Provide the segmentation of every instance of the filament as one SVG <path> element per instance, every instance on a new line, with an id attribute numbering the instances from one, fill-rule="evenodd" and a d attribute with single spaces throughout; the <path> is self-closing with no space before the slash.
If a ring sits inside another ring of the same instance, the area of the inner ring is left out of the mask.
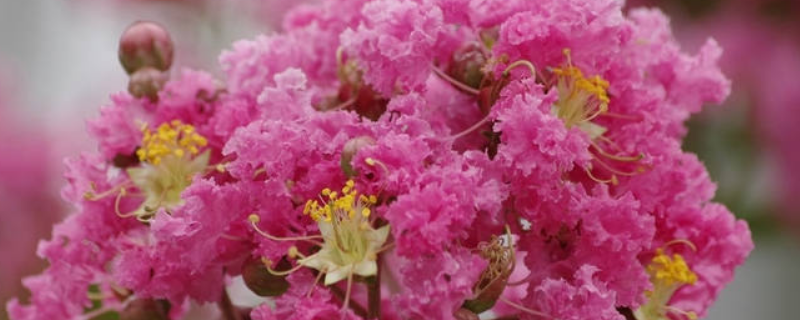
<path id="1" fill-rule="evenodd" d="M 348 308 L 352 288 L 353 278 L 353 273 L 352 266 L 348 275 L 347 283 L 347 287 L 344 299 L 344 303 L 342 308 L 343 310 Z"/>
<path id="2" fill-rule="evenodd" d="M 388 175 L 389 171 L 386 165 L 382 162 L 378 160 L 374 160 L 376 159 L 369 157 L 365 159 L 366 164 L 367 164 L 371 166 L 375 166 L 376 164 L 382 168 Z"/>
<path id="3" fill-rule="evenodd" d="M 591 146 L 595 148 L 598 152 L 599 153 L 605 157 L 615 160 L 619 161 L 628 162 L 633 162 L 638 161 L 644 158 L 644 154 L 640 153 L 639 155 L 635 156 L 626 156 L 614 155 L 607 152 L 594 142 L 591 142 Z"/>
<path id="4" fill-rule="evenodd" d="M 612 175 L 610 179 L 605 180 L 598 178 L 592 174 L 592 170 L 588 168 L 584 168 L 585 173 L 586 172 L 590 179 L 594 180 L 594 181 L 599 183 L 606 184 L 610 183 L 614 185 L 618 184 L 618 181 L 615 175 Z"/>
<path id="5" fill-rule="evenodd" d="M 285 276 L 290 274 L 298 270 L 304 266 L 300 264 L 288 270 L 284 271 L 277 271 L 271 268 L 270 264 L 265 264 L 266 267 L 269 273 L 276 276 Z"/>
<path id="6" fill-rule="evenodd" d="M 354 96 L 342 103 L 330 109 L 327 110 L 329 111 L 333 111 L 338 110 L 345 109 L 353 105 L 357 100 L 358 95 L 354 95 Z"/>
<path id="7" fill-rule="evenodd" d="M 527 67 L 530 71 L 533 78 L 536 79 L 537 75 L 536 69 L 534 65 L 529 61 L 525 60 L 518 60 L 507 66 L 507 67 L 503 72 L 503 77 L 507 77 L 510 76 L 510 71 L 511 71 L 516 68 L 522 66 Z"/>
<path id="8" fill-rule="evenodd" d="M 604 116 L 621 119 L 633 121 L 637 121 L 642 119 L 640 117 L 622 114 L 610 112 L 606 112 L 602 115 Z"/>
<path id="9" fill-rule="evenodd" d="M 91 201 L 96 201 L 106 197 L 114 193 L 119 190 L 131 185 L 131 181 L 127 181 L 100 193 L 95 194 L 91 191 L 87 191 L 84 195 L 84 198 Z M 96 191 L 96 184 L 93 182 L 91 182 L 91 189 Z"/>
<path id="10" fill-rule="evenodd" d="M 601 106 L 592 114 L 586 117 L 581 121 L 584 122 L 588 122 L 594 119 L 603 114 L 607 111 L 607 107 L 604 107 L 604 105 L 602 103 Z"/>
<path id="11" fill-rule="evenodd" d="M 687 318 L 691 320 L 695 320 L 698 318 L 696 313 L 692 311 L 686 311 L 670 306 L 666 306 L 663 308 L 669 312 L 672 312 L 686 317 Z"/>
<path id="12" fill-rule="evenodd" d="M 519 310 L 533 315 L 551 319 L 555 319 L 553 317 L 540 311 L 534 310 L 513 302 L 501 296 L 500 296 L 498 300 L 503 302 L 510 306 L 511 306 Z"/>
<path id="13" fill-rule="evenodd" d="M 316 287 L 320 281 L 325 272 L 320 271 L 315 278 L 315 280 L 313 284 L 309 289 L 306 295 L 306 297 L 310 297 L 314 291 Z"/>
<path id="14" fill-rule="evenodd" d="M 126 189 L 121 187 L 120 191 L 116 197 L 114 206 L 115 210 L 115 212 L 119 217 L 124 218 L 128 218 L 133 216 L 137 214 L 135 210 L 124 214 L 120 212 L 120 204 L 122 197 L 124 197 L 127 193 Z"/>
<path id="15" fill-rule="evenodd" d="M 478 129 L 485 124 L 490 121 L 490 115 L 486 115 L 485 117 L 467 129 L 445 139 L 445 141 L 454 141 Z"/>
<path id="16" fill-rule="evenodd" d="M 469 86 L 451 77 L 434 65 L 430 65 L 435 74 L 455 87 L 460 90 L 473 95 L 478 96 L 480 93 L 480 91 Z"/>
<path id="17" fill-rule="evenodd" d="M 266 168 L 262 168 L 264 167 L 257 169 L 253 172 L 253 179 L 257 178 L 260 174 L 265 173 L 266 173 Z"/>
<path id="18" fill-rule="evenodd" d="M 384 252 L 385 251 L 392 249 L 395 245 L 395 243 L 393 242 L 391 243 L 386 245 L 379 249 L 375 252 L 376 255 Z"/>
<path id="19" fill-rule="evenodd" d="M 629 172 L 621 171 L 612 167 L 608 164 L 601 160 L 600 158 L 593 156 L 593 159 L 604 168 L 610 171 L 615 174 L 625 176 L 633 176 L 639 173 L 641 173 L 637 170 L 636 172 Z"/>
<path id="20" fill-rule="evenodd" d="M 280 237 L 274 236 L 260 229 L 257 224 L 261 220 L 257 215 L 251 214 L 248 218 L 254 230 L 261 235 L 271 240 L 276 241 L 306 241 L 316 245 L 321 245 L 323 244 L 313 239 L 320 239 L 324 238 L 320 235 L 305 236 L 295 237 Z"/>
<path id="21" fill-rule="evenodd" d="M 696 252 L 697 251 L 697 247 L 690 241 L 686 239 L 676 239 L 665 243 L 662 247 L 667 247 L 678 244 L 683 244 L 689 247 L 692 251 Z"/>

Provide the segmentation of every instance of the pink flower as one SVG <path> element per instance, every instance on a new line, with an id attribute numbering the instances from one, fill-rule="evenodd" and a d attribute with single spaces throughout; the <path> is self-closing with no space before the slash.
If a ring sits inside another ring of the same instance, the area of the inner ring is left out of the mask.
<path id="1" fill-rule="evenodd" d="M 397 202 L 393 203 L 385 215 L 397 235 L 397 253 L 411 259 L 426 255 L 437 255 L 446 250 L 455 242 L 468 240 L 478 214 L 493 216 L 500 212 L 500 203 L 503 197 L 502 190 L 496 181 L 481 181 L 480 170 L 475 167 L 469 167 L 465 170 L 456 161 L 452 166 L 430 168 L 414 182 L 414 186 L 405 194 L 398 197 Z"/>
<path id="2" fill-rule="evenodd" d="M 626 318 L 615 311 L 615 292 L 608 289 L 603 283 L 596 280 L 593 275 L 599 270 L 591 265 L 585 265 L 575 271 L 574 275 L 570 275 L 571 281 L 563 279 L 548 279 L 541 286 L 537 287 L 534 294 L 537 300 L 537 304 L 544 306 L 543 312 L 559 319 L 567 319 L 571 320 L 586 319 L 590 314 L 592 319 L 608 319 L 621 320 Z"/>
<path id="3" fill-rule="evenodd" d="M 345 30 L 341 36 L 342 45 L 350 59 L 354 59 L 364 73 L 364 80 L 384 96 L 391 96 L 397 85 L 401 91 L 418 91 L 423 88 L 430 70 L 429 66 L 439 34 L 443 28 L 442 13 L 439 7 L 422 2 L 391 0 L 372 1 L 361 10 L 365 20 L 355 29 Z"/>
<path id="4" fill-rule="evenodd" d="M 40 250 L 54 266 L 29 284 L 35 292 L 32 306 L 10 305 L 16 318 L 36 319 L 52 313 L 62 318 L 79 317 L 88 300 L 78 292 L 95 283 L 105 292 L 121 286 L 128 295 L 110 300 L 112 312 L 134 299 L 165 299 L 178 306 L 190 300 L 225 304 L 225 278 L 242 274 L 255 293 L 274 297 L 274 307 L 266 304 L 250 310 L 254 319 L 408 318 L 473 319 L 489 311 L 532 319 L 625 319 L 620 311 L 663 318 L 679 309 L 702 314 L 752 248 L 748 228 L 720 205 L 712 203 L 713 185 L 698 159 L 680 150 L 685 120 L 706 102 L 718 102 L 728 94 L 729 84 L 716 67 L 720 49 L 711 41 L 696 55 L 683 54 L 671 35 L 666 18 L 657 11 L 635 11 L 626 17 L 619 1 L 470 1 L 352 0 L 297 7 L 284 21 L 286 32 L 239 42 L 219 59 L 226 76 L 224 86 L 203 72 L 188 71 L 166 85 L 155 101 L 121 95 L 90 125 L 103 154 L 86 156 L 73 163 L 64 197 L 79 206 L 81 212 L 54 230 L 54 239 Z M 69 276 L 61 268 L 82 270 L 81 276 L 50 286 L 42 281 Z"/>
<path id="5" fill-rule="evenodd" d="M 452 250 L 455 252 L 446 252 L 426 257 L 403 261 L 395 277 L 400 277 L 405 291 L 393 298 L 393 304 L 401 319 L 429 317 L 439 319 L 454 319 L 453 314 L 465 300 L 472 296 L 472 287 L 487 264 L 481 258 L 463 250 Z"/>

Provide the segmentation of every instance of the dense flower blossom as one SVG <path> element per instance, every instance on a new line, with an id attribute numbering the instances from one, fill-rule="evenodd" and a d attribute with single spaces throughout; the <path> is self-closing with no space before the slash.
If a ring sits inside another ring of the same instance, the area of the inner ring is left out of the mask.
<path id="1" fill-rule="evenodd" d="M 25 280 L 33 295 L 32 303 L 9 302 L 13 319 L 84 319 L 84 312 L 129 312 L 143 301 L 170 303 L 169 317 L 179 318 L 188 300 L 218 303 L 224 315 L 235 311 L 224 289 L 227 278 L 241 275 L 255 293 L 272 298 L 249 314 L 255 319 L 475 319 L 491 312 L 527 319 L 659 319 L 702 316 L 752 248 L 748 228 L 722 206 L 711 202 L 714 186 L 697 158 L 680 150 L 685 120 L 705 103 L 721 102 L 729 92 L 729 83 L 716 66 L 721 49 L 711 40 L 695 55 L 683 54 L 671 35 L 667 19 L 655 9 L 623 14 L 620 1 L 489 1 L 331 1 L 299 7 L 286 16 L 284 32 L 238 42 L 219 59 L 226 78 L 220 82 L 203 72 L 187 71 L 166 83 L 155 98 L 119 93 L 88 127 L 99 143 L 99 153 L 72 160 L 64 197 L 77 206 L 77 213 L 55 228 L 52 240 L 43 243 L 39 251 L 52 265 L 44 274 Z"/>

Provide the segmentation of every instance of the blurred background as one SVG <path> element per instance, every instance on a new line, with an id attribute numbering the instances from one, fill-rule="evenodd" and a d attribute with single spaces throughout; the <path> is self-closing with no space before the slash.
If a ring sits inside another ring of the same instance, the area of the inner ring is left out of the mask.
<path id="1" fill-rule="evenodd" d="M 62 158 L 95 149 L 85 132 L 85 119 L 96 115 L 111 93 L 126 89 L 128 79 L 117 59 L 118 37 L 127 25 L 140 19 L 157 21 L 168 28 L 176 44 L 176 66 L 203 69 L 220 76 L 215 58 L 234 41 L 280 30 L 280 16 L 293 4 L 292 0 L 0 0 L 0 255 L 0 306 L 13 296 L 26 296 L 19 279 L 40 272 L 45 264 L 34 256 L 37 240 L 48 237 L 52 226 L 71 210 L 57 195 L 64 181 Z M 800 205 L 792 201 L 800 196 L 800 82 L 796 80 L 800 70 L 800 0 L 628 0 L 626 7 L 659 7 L 672 18 L 674 32 L 686 51 L 693 53 L 707 37 L 714 37 L 725 49 L 721 67 L 733 81 L 733 93 L 722 106 L 709 106 L 691 121 L 685 148 L 698 154 L 718 184 L 717 200 L 729 206 L 739 217 L 749 221 L 757 245 L 747 263 L 739 269 L 735 281 L 725 289 L 707 318 L 712 320 L 797 319 L 795 307 L 800 286 Z M 0 320 L 8 319 L 3 307 Z"/>

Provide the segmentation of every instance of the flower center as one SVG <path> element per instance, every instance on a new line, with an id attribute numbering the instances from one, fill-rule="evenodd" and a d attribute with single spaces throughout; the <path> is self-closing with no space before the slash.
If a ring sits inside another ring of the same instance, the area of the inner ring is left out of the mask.
<path id="1" fill-rule="evenodd" d="M 321 203 L 316 200 L 308 200 L 302 213 L 309 216 L 318 223 L 321 235 L 286 237 L 273 236 L 259 228 L 260 217 L 253 213 L 248 218 L 255 231 L 272 241 L 307 241 L 321 248 L 313 254 L 306 257 L 296 246 L 290 247 L 287 256 L 291 259 L 296 259 L 296 266 L 286 271 L 277 271 L 272 269 L 273 262 L 265 257 L 263 261 L 269 272 L 275 275 L 286 275 L 305 267 L 319 271 L 317 279 L 308 294 L 309 295 L 321 277 L 325 275 L 324 285 L 329 286 L 347 278 L 347 289 L 344 299 L 343 309 L 348 306 L 354 275 L 368 277 L 378 275 L 378 254 L 390 248 L 390 245 L 384 246 L 390 231 L 389 224 L 374 229 L 370 220 L 371 212 L 369 207 L 377 203 L 377 196 L 359 195 L 350 179 L 341 190 L 341 194 L 328 188 L 323 189 L 320 197 Z M 321 238 L 323 242 L 316 241 Z"/>
<path id="2" fill-rule="evenodd" d="M 647 269 L 656 283 L 661 284 L 665 287 L 672 287 L 676 285 L 693 284 L 697 281 L 697 277 L 695 273 L 691 271 L 684 259 L 680 254 L 673 254 L 672 257 L 665 254 L 663 249 L 658 249 L 655 256 Z"/>
<path id="3" fill-rule="evenodd" d="M 208 167 L 209 157 L 209 152 L 200 153 L 200 149 L 207 145 L 207 140 L 195 131 L 193 126 L 175 120 L 169 123 L 163 123 L 154 133 L 146 124 L 142 128 L 143 137 L 142 146 L 137 151 L 137 155 L 142 162 L 142 167 L 127 169 L 128 174 L 132 183 L 142 192 L 145 199 L 140 207 L 127 215 L 135 215 L 138 219 L 146 221 L 153 217 L 159 208 L 171 209 L 183 203 L 180 195 L 184 189 L 188 187 L 194 175 L 203 172 Z"/>
<path id="4" fill-rule="evenodd" d="M 647 271 L 650 275 L 654 290 L 646 292 L 648 298 L 648 302 L 640 307 L 635 313 L 637 320 L 666 320 L 671 319 L 666 315 L 670 313 L 681 315 L 688 319 L 693 320 L 697 319 L 696 313 L 689 311 L 684 311 L 668 305 L 670 299 L 677 290 L 684 285 L 693 285 L 698 280 L 697 276 L 690 268 L 682 256 L 676 253 L 671 256 L 665 254 L 664 249 L 659 248 L 650 263 L 647 267 Z"/>
<path id="5" fill-rule="evenodd" d="M 178 158 L 182 158 L 186 155 L 198 155 L 199 149 L 207 145 L 207 141 L 204 137 L 197 133 L 192 125 L 184 124 L 179 120 L 174 120 L 170 123 L 162 123 L 154 133 L 145 123 L 141 129 L 143 134 L 142 145 L 136 153 L 141 161 L 145 161 L 154 165 L 159 165 L 165 157 L 173 156 Z"/>
<path id="6" fill-rule="evenodd" d="M 306 203 L 303 213 L 308 215 L 317 222 L 324 241 L 320 251 L 310 256 L 298 260 L 299 264 L 327 273 L 325 283 L 327 285 L 337 282 L 352 273 L 362 276 L 371 276 L 377 273 L 377 255 L 387 238 L 389 231 L 389 225 L 376 229 L 372 228 L 369 218 L 372 212 L 369 207 L 377 203 L 377 197 L 373 195 L 359 195 L 354 186 L 354 182 L 350 179 L 341 190 L 341 194 L 328 188 L 322 190 L 321 195 L 322 204 L 316 200 L 310 200 Z"/>
<path id="7" fill-rule="evenodd" d="M 596 117 L 606 112 L 608 108 L 609 98 L 606 91 L 610 84 L 598 75 L 588 78 L 584 76 L 581 70 L 572 64 L 569 49 L 565 49 L 564 54 L 567 59 L 567 64 L 562 68 L 554 68 L 553 72 L 557 77 L 558 100 L 555 105 L 553 111 L 565 124 L 568 129 L 576 125 L 593 139 L 605 133 L 605 128 L 591 122 Z"/>

